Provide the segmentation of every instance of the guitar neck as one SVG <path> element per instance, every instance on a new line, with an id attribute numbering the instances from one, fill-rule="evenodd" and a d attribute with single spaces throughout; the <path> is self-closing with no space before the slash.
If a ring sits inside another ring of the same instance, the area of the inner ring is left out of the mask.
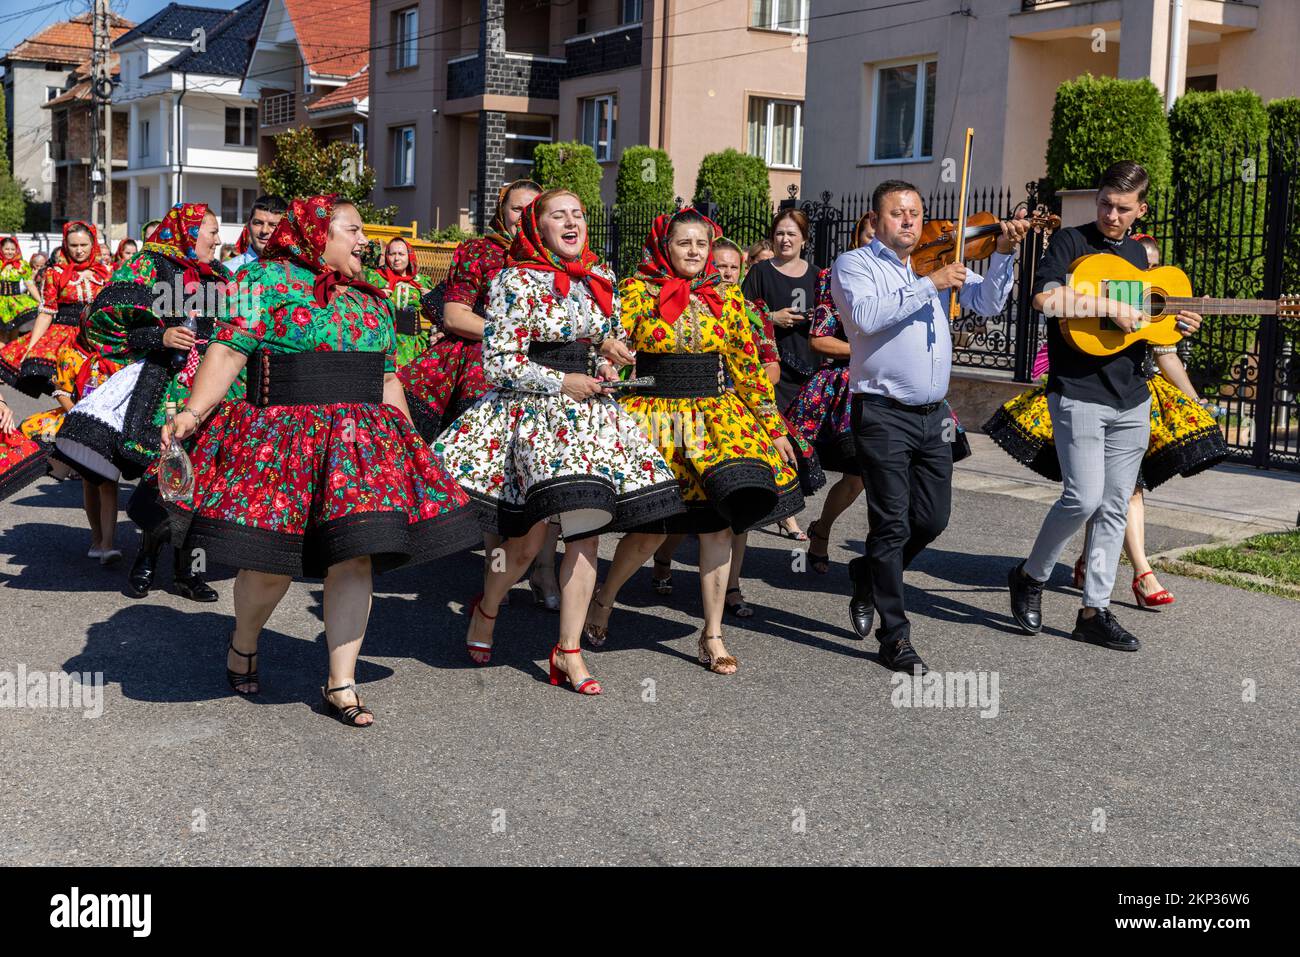
<path id="1" fill-rule="evenodd" d="M 1278 300 L 1246 299 L 1226 299 L 1206 297 L 1166 297 L 1164 301 L 1164 312 L 1167 314 L 1183 310 L 1194 312 L 1203 315 L 1276 315 L 1278 311 Z"/>

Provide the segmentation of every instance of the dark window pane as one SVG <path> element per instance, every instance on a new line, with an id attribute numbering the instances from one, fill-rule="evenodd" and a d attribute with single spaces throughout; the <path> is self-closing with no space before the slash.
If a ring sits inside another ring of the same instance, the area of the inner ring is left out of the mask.
<path id="1" fill-rule="evenodd" d="M 937 67 L 937 62 L 931 62 L 925 64 L 926 74 L 926 79 L 924 109 L 922 154 L 927 157 L 934 155 L 932 151 Z"/>

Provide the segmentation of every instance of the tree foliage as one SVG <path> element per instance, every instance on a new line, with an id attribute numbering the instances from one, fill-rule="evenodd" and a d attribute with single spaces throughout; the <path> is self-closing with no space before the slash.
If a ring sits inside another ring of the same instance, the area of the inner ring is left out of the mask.
<path id="1" fill-rule="evenodd" d="M 335 193 L 355 204 L 365 222 L 390 225 L 397 207 L 376 208 L 370 203 L 370 195 L 375 183 L 375 175 L 372 168 L 365 164 L 362 148 L 350 142 L 338 141 L 322 144 L 311 127 L 300 127 L 275 136 L 275 156 L 270 163 L 258 169 L 259 184 L 263 192 L 282 196 L 287 199 Z"/>
<path id="2" fill-rule="evenodd" d="M 724 151 L 707 154 L 703 157 L 697 172 L 693 201 L 697 204 L 703 201 L 706 190 L 710 192 L 712 201 L 722 207 L 761 203 L 771 205 L 770 182 L 767 165 L 761 158 L 728 147 Z"/>
<path id="3" fill-rule="evenodd" d="M 565 188 L 575 193 L 586 207 L 589 220 L 597 209 L 601 208 L 601 183 L 603 172 L 591 147 L 574 141 L 547 143 L 539 143 L 534 150 L 534 178 L 544 189 Z"/>
<path id="4" fill-rule="evenodd" d="M 1102 172 L 1113 163 L 1125 159 L 1136 159 L 1147 169 L 1153 186 L 1159 188 L 1171 182 L 1170 138 L 1161 95 L 1150 79 L 1127 80 L 1086 74 L 1057 87 L 1046 158 L 1049 183 L 1054 190 L 1094 188 Z"/>

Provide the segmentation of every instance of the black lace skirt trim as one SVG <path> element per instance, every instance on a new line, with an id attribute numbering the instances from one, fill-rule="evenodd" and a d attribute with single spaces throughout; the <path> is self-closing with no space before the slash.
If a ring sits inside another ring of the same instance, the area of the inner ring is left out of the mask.
<path id="1" fill-rule="evenodd" d="M 6 500 L 47 473 L 49 448 L 38 447 L 38 449 L 0 475 L 0 501 Z"/>
<path id="2" fill-rule="evenodd" d="M 1044 442 L 1026 433 L 1004 407 L 1000 407 L 983 426 L 984 433 L 1015 460 L 1043 477 L 1053 481 L 1063 480 L 1054 444 Z"/>
<path id="3" fill-rule="evenodd" d="M 364 513 L 345 517 L 313 528 L 303 535 L 259 529 L 201 516 L 168 505 L 172 542 L 182 541 L 184 550 L 203 549 L 208 561 L 237 568 L 296 577 L 323 578 L 331 564 L 369 555 L 377 573 L 424 562 L 480 545 L 482 534 L 472 508 L 466 506 L 411 525 L 403 512 Z"/>
<path id="4" fill-rule="evenodd" d="M 161 440 L 161 429 L 154 421 L 155 414 L 160 407 L 173 375 L 169 360 L 165 364 L 159 355 L 150 355 L 143 363 L 139 377 L 128 402 L 118 446 L 114 450 L 114 462 L 127 480 L 138 478 L 158 456 Z"/>
<path id="5" fill-rule="evenodd" d="M 56 450 L 51 456 L 68 464 L 95 485 L 110 480 L 83 464 L 74 461 L 57 450 L 58 442 L 66 440 L 89 449 L 117 466 L 119 433 L 106 423 L 88 414 L 79 413 L 66 415 L 55 438 Z"/>
<path id="6" fill-rule="evenodd" d="M 654 534 L 696 534 L 714 532 L 729 528 L 737 534 L 778 521 L 803 509 L 804 497 L 797 482 L 778 487 L 769 466 L 759 459 L 739 458 L 720 464 L 702 475 L 707 500 L 703 502 L 685 502 L 685 513 L 659 520 L 647 521 L 626 530 Z"/>
<path id="7" fill-rule="evenodd" d="M 1147 489 L 1155 489 L 1175 475 L 1190 477 L 1225 461 L 1229 454 L 1229 449 L 1221 431 L 1216 427 L 1201 433 L 1191 435 L 1182 441 L 1170 445 L 1143 460 L 1141 472 L 1141 486 Z"/>
<path id="8" fill-rule="evenodd" d="M 422 438 L 426 443 L 431 445 L 442 430 L 444 417 L 431 406 L 422 400 L 407 393 L 407 401 L 413 423 Z"/>
<path id="9" fill-rule="evenodd" d="M 511 538 L 526 535 L 537 523 L 568 512 L 586 510 L 604 511 L 612 517 L 607 524 L 578 536 L 566 536 L 569 540 L 609 532 L 626 530 L 640 523 L 660 519 L 683 510 L 679 489 L 674 479 L 618 496 L 610 481 L 594 476 L 582 475 L 561 477 L 537 483 L 530 488 L 522 505 L 510 504 L 474 491 L 467 492 L 478 510 L 483 531 Z"/>

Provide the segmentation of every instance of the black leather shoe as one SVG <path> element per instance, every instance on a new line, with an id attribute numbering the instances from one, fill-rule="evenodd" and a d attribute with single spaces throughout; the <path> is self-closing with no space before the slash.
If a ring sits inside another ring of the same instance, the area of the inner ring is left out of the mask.
<path id="1" fill-rule="evenodd" d="M 869 573 L 865 557 L 859 557 L 849 561 L 849 570 L 854 586 L 854 591 L 849 604 L 851 626 L 859 638 L 864 639 L 870 637 L 874 621 L 875 610 Z"/>
<path id="2" fill-rule="evenodd" d="M 1135 652 L 1139 650 L 1140 644 L 1137 638 L 1120 625 L 1108 608 L 1098 610 L 1096 614 L 1089 618 L 1084 618 L 1080 609 L 1071 638 L 1103 646 L 1116 650 Z"/>
<path id="3" fill-rule="evenodd" d="M 219 596 L 217 592 L 204 582 L 198 574 L 185 574 L 184 557 L 180 549 L 174 549 L 174 573 L 173 580 L 175 591 L 182 596 L 194 601 L 206 603 L 217 601 Z"/>
<path id="4" fill-rule="evenodd" d="M 904 637 L 892 642 L 886 643 L 882 642 L 880 649 L 881 659 L 886 666 L 895 671 L 924 674 L 928 673 L 928 669 L 924 662 L 911 644 L 909 637 Z"/>
<path id="5" fill-rule="evenodd" d="M 126 591 L 127 596 L 136 599 L 147 597 L 152 587 L 156 571 L 157 562 L 163 543 L 150 533 L 145 533 L 129 573 Z"/>
<path id="6" fill-rule="evenodd" d="M 1038 634 L 1042 627 L 1041 602 L 1044 583 L 1040 582 L 1023 573 L 1023 563 L 1011 569 L 1008 574 L 1008 582 L 1010 594 L 1010 607 L 1012 615 L 1019 627 L 1028 634 Z"/>

